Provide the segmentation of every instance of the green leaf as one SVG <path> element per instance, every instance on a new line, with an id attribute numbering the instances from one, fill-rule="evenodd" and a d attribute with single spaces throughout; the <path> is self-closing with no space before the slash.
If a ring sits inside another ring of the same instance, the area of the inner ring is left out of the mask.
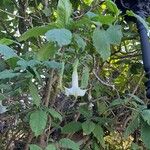
<path id="1" fill-rule="evenodd" d="M 128 99 L 115 99 L 117 100 L 113 100 L 112 103 L 111 102 L 109 107 L 112 107 L 121 105 L 125 105 L 128 101 Z"/>
<path id="2" fill-rule="evenodd" d="M 120 25 L 113 25 L 115 26 L 110 26 L 107 30 L 109 40 L 111 44 L 115 44 L 119 45 L 123 36 L 122 34 L 121 27 Z"/>
<path id="3" fill-rule="evenodd" d="M 105 145 L 104 136 L 103 138 L 104 134 L 102 127 L 100 125 L 96 125 L 94 130 L 93 133 L 93 134 L 95 137 L 100 143 L 103 148 L 105 147 Z"/>
<path id="4" fill-rule="evenodd" d="M 9 47 L 5 45 L 0 44 L 0 53 L 3 57 L 4 61 L 5 60 L 15 57 L 19 57 L 18 56 L 15 52 L 14 50 Z"/>
<path id="5" fill-rule="evenodd" d="M 141 150 L 141 149 L 137 144 L 132 142 L 131 146 L 131 150 Z"/>
<path id="6" fill-rule="evenodd" d="M 149 28 L 148 24 L 143 18 L 136 14 L 132 11 L 127 10 L 127 12 L 126 10 L 127 15 L 135 17 L 137 19 L 143 24 L 149 34 Z"/>
<path id="7" fill-rule="evenodd" d="M 60 140 L 59 143 L 62 148 L 65 148 L 73 150 L 79 150 L 79 145 L 73 141 L 67 138 L 64 138 Z"/>
<path id="8" fill-rule="evenodd" d="M 20 75 L 20 73 L 16 73 L 12 70 L 5 70 L 1 72 L 0 73 L 0 79 L 3 79 L 12 78 L 16 77 Z"/>
<path id="9" fill-rule="evenodd" d="M 80 47 L 83 51 L 85 49 L 86 43 L 83 39 L 82 37 L 81 37 L 77 34 L 75 34 L 74 37 L 77 44 L 80 50 Z"/>
<path id="10" fill-rule="evenodd" d="M 95 124 L 91 121 L 84 121 L 86 122 L 82 123 L 83 134 L 84 133 L 87 135 L 91 134 L 91 132 L 93 132 L 95 128 Z"/>
<path id="11" fill-rule="evenodd" d="M 57 69 L 61 69 L 62 67 L 62 63 L 61 63 L 54 61 L 45 61 L 44 64 L 46 67 L 52 69 L 50 68 Z"/>
<path id="12" fill-rule="evenodd" d="M 51 43 L 46 43 L 48 44 L 45 44 L 38 50 L 37 55 L 37 60 L 42 61 L 49 60 L 50 58 L 54 58 L 53 57 L 57 51 L 58 50 L 56 46 L 55 45 Z"/>
<path id="13" fill-rule="evenodd" d="M 41 150 L 43 149 L 38 146 L 34 144 L 30 144 L 30 146 L 29 144 L 30 150 Z"/>
<path id="14" fill-rule="evenodd" d="M 145 122 L 147 122 L 148 125 L 150 125 L 150 110 L 148 109 L 144 109 L 143 111 L 142 109 L 141 115 Z"/>
<path id="15" fill-rule="evenodd" d="M 38 93 L 38 91 L 35 85 L 31 82 L 30 83 L 29 87 L 31 95 L 33 100 L 33 104 L 35 104 L 38 108 L 40 105 L 41 99 Z"/>
<path id="16" fill-rule="evenodd" d="M 72 34 L 69 30 L 65 29 L 51 29 L 53 30 L 49 30 L 45 35 L 46 35 L 46 39 L 51 42 L 57 42 L 58 46 L 62 47 L 63 46 L 70 44 L 72 39 Z"/>
<path id="17" fill-rule="evenodd" d="M 41 134 L 42 134 L 42 133 L 46 126 L 47 120 L 47 116 L 46 112 L 41 110 L 38 110 L 34 112 L 30 115 L 30 126 L 32 130 L 35 134 L 35 136 L 37 136 Z"/>
<path id="18" fill-rule="evenodd" d="M 50 8 L 45 7 L 44 10 L 41 11 L 45 14 L 46 17 L 49 17 L 51 15 L 51 11 Z"/>
<path id="19" fill-rule="evenodd" d="M 116 4 L 111 0 L 106 0 L 106 4 L 109 10 L 112 11 L 117 17 L 120 13 L 120 12 Z"/>
<path id="20" fill-rule="evenodd" d="M 45 150 L 57 150 L 54 144 L 49 144 L 46 148 Z"/>
<path id="21" fill-rule="evenodd" d="M 88 5 L 92 5 L 90 4 L 95 0 L 83 0 L 84 3 Z"/>
<path id="22" fill-rule="evenodd" d="M 139 122 L 140 124 L 139 120 L 139 116 L 137 115 L 135 116 L 133 116 L 133 118 L 130 123 L 129 123 L 127 128 L 125 129 L 124 138 L 128 138 L 128 136 L 134 132 L 139 126 Z"/>
<path id="23" fill-rule="evenodd" d="M 70 122 L 63 127 L 62 129 L 62 133 L 66 134 L 71 133 L 77 132 L 78 131 L 82 129 L 81 123 L 79 122 L 74 121 Z"/>
<path id="24" fill-rule="evenodd" d="M 147 148 L 150 148 L 150 140 L 149 142 L 150 136 L 150 127 L 146 122 L 142 121 L 141 132 L 141 138 L 143 142 Z"/>
<path id="25" fill-rule="evenodd" d="M 62 121 L 62 117 L 55 109 L 51 108 L 49 108 L 48 111 L 52 117 L 60 120 L 61 121 Z"/>
<path id="26" fill-rule="evenodd" d="M 56 24 L 54 23 L 49 25 L 44 26 L 40 26 L 34 27 L 30 29 L 24 33 L 23 33 L 19 39 L 19 41 L 25 41 L 30 38 L 33 37 L 37 37 L 41 35 L 44 35 L 47 31 L 51 29 L 56 28 Z"/>
<path id="27" fill-rule="evenodd" d="M 70 23 L 71 18 L 70 18 L 72 14 L 73 11 L 72 6 L 72 5 L 69 0 L 60 0 L 58 1 L 57 12 L 58 16 L 57 21 L 57 23 L 64 27 Z"/>
<path id="28" fill-rule="evenodd" d="M 89 118 L 88 119 L 92 117 L 93 113 L 93 111 L 89 109 L 89 106 L 87 105 L 82 105 L 79 107 L 79 111 L 85 118 Z"/>
<path id="29" fill-rule="evenodd" d="M 0 44 L 6 45 L 10 45 L 14 43 L 19 44 L 19 45 L 21 44 L 17 42 L 10 39 L 4 38 L 2 39 L 0 39 Z"/>
<path id="30" fill-rule="evenodd" d="M 33 68 L 37 65 L 41 64 L 41 62 L 36 60 L 31 60 L 27 61 L 22 59 L 18 61 L 17 60 L 17 64 L 22 67 L 20 68 L 23 69 L 23 70 L 28 68 L 29 67 Z"/>
<path id="31" fill-rule="evenodd" d="M 81 82 L 81 88 L 87 88 L 89 79 L 89 68 L 87 66 L 83 68 L 83 70 Z"/>
<path id="32" fill-rule="evenodd" d="M 101 150 L 100 146 L 95 140 L 92 142 L 93 148 L 92 150 Z"/>
<path id="33" fill-rule="evenodd" d="M 135 95 L 131 94 L 128 95 L 131 96 L 135 102 L 139 103 L 143 105 L 144 105 L 144 103 L 140 98 Z"/>
<path id="34" fill-rule="evenodd" d="M 105 15 L 105 16 L 100 14 L 100 15 L 95 17 L 95 20 L 96 18 L 99 22 L 100 20 L 100 23 L 108 25 L 112 24 L 115 20 L 114 16 L 113 16 L 109 14 Z"/>
<path id="35" fill-rule="evenodd" d="M 104 30 L 95 29 L 93 34 L 93 38 L 92 36 L 94 46 L 99 54 L 100 54 L 103 60 L 104 61 L 108 59 L 110 57 L 111 53 L 109 41 L 107 34 L 108 33 Z"/>

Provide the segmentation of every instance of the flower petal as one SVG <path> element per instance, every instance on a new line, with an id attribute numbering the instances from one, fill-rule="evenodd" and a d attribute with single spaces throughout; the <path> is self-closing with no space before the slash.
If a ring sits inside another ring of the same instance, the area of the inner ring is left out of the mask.
<path id="1" fill-rule="evenodd" d="M 84 96 L 87 90 L 83 90 L 79 88 L 77 90 L 78 96 Z"/>
<path id="2" fill-rule="evenodd" d="M 80 96 L 84 96 L 86 91 L 87 90 L 83 90 L 78 87 L 74 87 L 70 88 L 65 88 L 65 93 L 67 96 L 72 95 L 76 97 Z"/>

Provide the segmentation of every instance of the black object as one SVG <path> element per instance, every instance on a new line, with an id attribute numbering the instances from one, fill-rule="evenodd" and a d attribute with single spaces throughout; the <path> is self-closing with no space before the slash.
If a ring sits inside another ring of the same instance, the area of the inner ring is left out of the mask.
<path id="1" fill-rule="evenodd" d="M 146 78 L 147 76 L 148 80 L 145 84 L 146 88 L 146 95 L 150 100 L 150 44 L 148 35 L 147 30 L 143 24 L 137 19 L 133 19 L 133 21 L 135 21 L 137 25 L 138 31 L 140 36 L 141 46 L 142 54 L 144 69 L 146 73 Z M 120 10 L 124 13 L 127 11 L 125 10 L 131 10 L 136 14 L 143 18 L 144 19 L 149 16 L 150 16 L 150 0 L 115 0 L 115 2 Z M 131 21 L 131 18 L 130 19 Z"/>

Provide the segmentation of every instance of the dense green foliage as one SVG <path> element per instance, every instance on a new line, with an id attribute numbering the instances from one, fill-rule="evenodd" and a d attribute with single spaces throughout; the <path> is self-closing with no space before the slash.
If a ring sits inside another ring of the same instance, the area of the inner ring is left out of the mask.
<path id="1" fill-rule="evenodd" d="M 125 22 L 124 17 L 128 15 L 133 16 L 141 20 L 148 30 L 149 17 L 146 22 L 129 10 L 126 15 L 122 14 L 113 1 L 109 0 L 102 1 L 100 0 L 37 0 L 1 0 L 0 9 L 0 137 L 0 149 L 3 150 L 17 149 L 22 150 L 59 150 L 63 149 L 80 150 L 101 150 L 99 149 L 112 150 L 139 149 L 150 148 L 150 110 L 146 108 L 148 101 L 145 96 L 145 88 L 143 84 L 145 80 L 141 57 L 140 43 L 136 25 L 132 22 Z"/>

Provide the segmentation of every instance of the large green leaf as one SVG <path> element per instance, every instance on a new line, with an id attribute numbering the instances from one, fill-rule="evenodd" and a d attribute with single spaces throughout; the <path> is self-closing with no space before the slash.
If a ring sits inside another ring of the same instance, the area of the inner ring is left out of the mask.
<path id="1" fill-rule="evenodd" d="M 57 51 L 57 47 L 53 44 L 52 43 L 49 43 L 45 44 L 41 47 L 37 53 L 37 59 L 41 61 L 49 60 L 50 58 L 54 58 L 53 57 Z"/>
<path id="2" fill-rule="evenodd" d="M 29 144 L 30 150 L 41 150 L 43 149 L 38 146 L 34 144 L 30 144 L 30 146 Z"/>
<path id="3" fill-rule="evenodd" d="M 57 150 L 54 144 L 49 144 L 46 148 L 45 150 Z"/>
<path id="4" fill-rule="evenodd" d="M 61 121 L 62 121 L 62 117 L 60 113 L 58 113 L 55 109 L 51 108 L 49 108 L 48 111 L 53 118 L 58 119 Z"/>
<path id="5" fill-rule="evenodd" d="M 36 37 L 42 35 L 44 35 L 47 31 L 51 29 L 56 28 L 56 24 L 54 23 L 49 25 L 44 26 L 40 26 L 34 27 L 30 29 L 23 34 L 21 36 L 19 39 L 21 41 L 25 41 L 30 38 L 32 37 Z"/>
<path id="6" fill-rule="evenodd" d="M 49 30 L 45 35 L 46 35 L 46 39 L 51 42 L 57 42 L 57 43 L 60 47 L 70 44 L 72 39 L 72 34 L 69 30 L 65 29 L 51 29 L 53 30 Z"/>
<path id="7" fill-rule="evenodd" d="M 79 145 L 73 141 L 67 138 L 64 138 L 60 140 L 59 143 L 62 148 L 64 148 L 74 150 L 79 150 Z"/>
<path id="8" fill-rule="evenodd" d="M 14 50 L 9 47 L 5 45 L 0 44 L 0 53 L 3 57 L 5 61 L 6 60 L 14 57 L 18 57 L 18 56 L 15 52 Z"/>
<path id="9" fill-rule="evenodd" d="M 148 125 L 150 125 L 150 110 L 148 109 L 144 109 L 143 111 L 142 109 L 141 115 L 145 122 L 147 122 Z"/>
<path id="10" fill-rule="evenodd" d="M 62 133 L 66 133 L 65 134 L 69 133 L 73 133 L 78 131 L 82 129 L 81 123 L 79 122 L 73 121 L 71 122 L 70 122 L 63 127 L 62 129 Z"/>
<path id="11" fill-rule="evenodd" d="M 105 147 L 104 134 L 102 127 L 100 125 L 96 125 L 94 130 L 93 133 L 94 137 L 95 136 L 102 146 L 104 148 Z"/>
<path id="12" fill-rule="evenodd" d="M 94 47 L 95 47 L 97 51 L 101 56 L 104 61 L 108 59 L 110 57 L 111 53 L 109 41 L 107 34 L 107 32 L 105 30 L 95 29 L 93 35 L 93 41 Z"/>
<path id="13" fill-rule="evenodd" d="M 41 110 L 38 110 L 34 112 L 30 115 L 30 126 L 35 135 L 36 136 L 40 135 L 40 133 L 41 135 L 46 126 L 47 120 L 47 116 L 46 112 Z"/>
<path id="14" fill-rule="evenodd" d="M 121 41 L 123 34 L 122 36 L 121 26 L 117 25 L 113 25 L 115 26 L 110 26 L 107 30 L 109 40 L 111 44 L 115 44 L 119 45 Z"/>
<path id="15" fill-rule="evenodd" d="M 20 75 L 20 73 L 16 73 L 12 70 L 5 70 L 1 72 L 0 73 L 0 79 L 3 79 L 12 78 L 16 77 Z"/>
<path id="16" fill-rule="evenodd" d="M 30 92 L 33 100 L 33 104 L 35 104 L 38 108 L 40 105 L 41 99 L 38 93 L 38 91 L 35 85 L 31 82 L 29 86 Z"/>
<path id="17" fill-rule="evenodd" d="M 70 19 L 73 10 L 72 9 L 72 5 L 69 0 L 60 0 L 58 1 L 57 12 L 58 14 L 57 23 L 61 25 L 61 26 L 65 26 L 69 24 L 71 19 L 71 17 Z"/>
<path id="18" fill-rule="evenodd" d="M 142 121 L 141 134 L 141 138 L 147 148 L 150 148 L 150 140 L 149 142 L 150 136 L 150 127 L 146 122 Z"/>
<path id="19" fill-rule="evenodd" d="M 82 123 L 83 134 L 84 133 L 87 135 L 91 134 L 91 132 L 93 132 L 95 128 L 95 124 L 91 121 L 84 121 L 86 122 Z"/>
<path id="20" fill-rule="evenodd" d="M 9 45 L 13 44 L 14 43 L 19 44 L 19 45 L 21 44 L 13 40 L 6 38 L 2 38 L 4 39 L 0 39 L 0 44 Z"/>

